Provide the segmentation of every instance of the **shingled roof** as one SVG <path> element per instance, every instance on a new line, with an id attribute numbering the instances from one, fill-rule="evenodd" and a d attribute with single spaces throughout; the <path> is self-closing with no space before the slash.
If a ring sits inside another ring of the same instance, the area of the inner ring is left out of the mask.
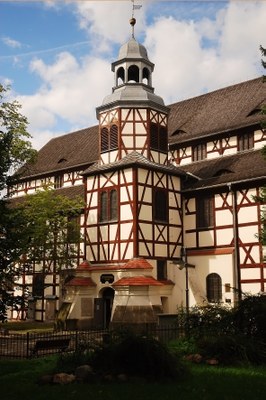
<path id="1" fill-rule="evenodd" d="M 154 170 L 161 172 L 169 173 L 174 175 L 181 176 L 185 175 L 181 168 L 178 168 L 171 164 L 165 165 L 153 162 L 149 160 L 138 152 L 137 151 L 133 151 L 128 154 L 123 158 L 115 162 L 108 164 L 100 164 L 96 163 L 91 166 L 81 174 L 87 176 L 92 175 L 103 172 L 106 172 L 127 167 L 131 167 L 136 166 L 141 167 L 145 169 Z"/>
<path id="2" fill-rule="evenodd" d="M 214 159 L 201 161 L 190 164 L 183 167 L 184 170 L 189 173 L 197 176 L 200 180 L 193 179 L 193 178 L 185 182 L 183 188 L 185 192 L 193 191 L 196 189 L 200 189 L 213 188 L 228 185 L 229 183 L 242 185 L 249 181 L 258 182 L 262 184 L 266 182 L 266 163 L 261 150 L 251 150 L 228 156 L 222 156 Z"/>
<path id="3" fill-rule="evenodd" d="M 27 164 L 18 171 L 20 178 L 23 178 L 47 174 L 54 172 L 79 168 L 83 169 L 95 162 L 98 158 L 98 150 L 99 146 L 98 139 L 98 126 L 94 126 L 89 128 L 84 129 L 71 133 L 51 139 L 45 146 L 41 148 L 38 154 L 36 162 L 33 164 Z"/>
<path id="4" fill-rule="evenodd" d="M 253 125 L 259 124 L 263 118 L 260 112 L 261 106 L 266 103 L 266 83 L 263 83 L 262 77 L 241 83 L 221 89 L 209 93 L 170 105 L 169 126 L 169 141 L 170 145 L 179 144 L 189 141 L 199 139 L 205 136 L 217 134 Z"/>
<path id="5" fill-rule="evenodd" d="M 266 98 L 266 86 L 263 82 L 261 77 L 221 89 L 170 105 L 169 126 L 169 141 L 170 147 L 177 146 L 190 141 L 249 126 L 259 124 L 263 118 L 259 111 Z M 51 139 L 38 153 L 37 161 L 33 164 L 27 164 L 19 170 L 20 178 L 24 179 L 35 176 L 48 175 L 61 171 L 75 169 L 85 170 L 89 173 L 101 170 L 96 163 L 90 170 L 86 169 L 99 160 L 99 135 L 98 126 L 94 126 Z M 132 155 L 127 159 L 121 160 L 121 167 L 136 162 L 151 168 L 147 161 L 141 160 L 136 156 L 133 162 Z"/>

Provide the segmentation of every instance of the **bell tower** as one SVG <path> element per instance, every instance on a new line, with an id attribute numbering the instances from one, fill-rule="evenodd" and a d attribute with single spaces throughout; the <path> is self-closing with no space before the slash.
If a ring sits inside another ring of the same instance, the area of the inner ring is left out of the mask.
<path id="1" fill-rule="evenodd" d="M 84 221 L 84 229 L 86 240 L 86 256 L 91 265 L 90 271 L 91 277 L 96 284 L 97 300 L 108 284 L 115 290 L 113 301 L 111 323 L 115 324 L 128 323 L 155 323 L 157 312 L 162 312 L 162 297 L 170 296 L 174 286 L 170 263 L 172 259 L 179 256 L 182 243 L 182 227 L 181 180 L 184 173 L 172 165 L 168 165 L 168 146 L 167 123 L 169 109 L 165 106 L 162 98 L 155 94 L 152 85 L 152 77 L 154 65 L 149 59 L 145 47 L 135 40 L 134 31 L 136 21 L 133 17 L 130 21 L 132 28 L 132 37 L 120 49 L 117 60 L 113 62 L 111 67 L 114 75 L 114 85 L 111 93 L 105 97 L 102 104 L 96 109 L 99 122 L 99 160 L 82 174 L 86 177 L 86 205 Z M 110 284 L 100 279 L 107 275 L 113 280 Z"/>
<path id="2" fill-rule="evenodd" d="M 152 75 L 154 68 L 154 64 L 149 60 L 146 48 L 135 40 L 134 34 L 135 18 L 129 20 L 132 27 L 132 38 L 120 48 L 118 59 L 112 63 L 112 70 L 114 74 L 114 86 L 111 94 L 105 97 L 101 106 L 97 107 L 97 117 L 99 121 L 100 136 L 100 160 L 102 164 L 108 164 L 117 161 L 121 159 L 133 151 L 137 151 L 151 161 L 162 164 L 167 164 L 168 141 L 167 134 L 167 120 L 169 109 L 165 106 L 162 98 L 155 94 L 152 85 Z"/>

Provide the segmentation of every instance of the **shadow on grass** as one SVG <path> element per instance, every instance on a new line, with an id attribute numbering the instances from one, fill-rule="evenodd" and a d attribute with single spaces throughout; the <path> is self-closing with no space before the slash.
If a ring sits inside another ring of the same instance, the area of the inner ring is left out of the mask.
<path id="1" fill-rule="evenodd" d="M 258 400 L 264 400 L 266 391 L 266 367 L 227 368 L 221 367 L 212 367 L 204 365 L 189 365 L 190 373 L 187 378 L 170 383 L 145 383 L 141 380 L 128 383 L 82 384 L 75 383 L 64 386 L 49 385 L 39 386 L 37 382 L 40 376 L 54 371 L 56 364 L 56 356 L 32 360 L 0 360 L 0 376 L 1 398 L 12 400 L 47 400 L 72 399 L 83 400 L 89 397 L 98 400 L 171 400 L 175 399 L 188 400 L 198 398 L 202 400 L 248 400 L 252 398 Z"/>

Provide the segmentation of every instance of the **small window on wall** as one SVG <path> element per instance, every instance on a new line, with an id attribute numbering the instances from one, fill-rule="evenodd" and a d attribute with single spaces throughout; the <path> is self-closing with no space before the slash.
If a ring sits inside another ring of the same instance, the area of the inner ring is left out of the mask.
<path id="1" fill-rule="evenodd" d="M 214 226 L 214 200 L 213 196 L 203 196 L 201 197 L 196 198 L 196 221 L 197 229 L 207 229 Z"/>
<path id="2" fill-rule="evenodd" d="M 44 288 L 44 274 L 42 273 L 36 273 L 33 275 L 32 288 L 32 296 L 35 297 L 41 297 L 43 296 Z"/>
<path id="3" fill-rule="evenodd" d="M 100 222 L 116 221 L 118 218 L 118 201 L 117 190 L 115 189 L 111 189 L 113 190 L 103 191 L 100 193 L 99 218 Z"/>
<path id="4" fill-rule="evenodd" d="M 216 273 L 210 273 L 206 278 L 206 280 L 207 298 L 209 302 L 216 303 L 220 302 L 222 299 L 222 281 L 220 276 Z"/>
<path id="5" fill-rule="evenodd" d="M 166 260 L 157 260 L 157 279 L 160 280 L 166 280 L 167 278 L 167 265 Z"/>
<path id="6" fill-rule="evenodd" d="M 168 194 L 166 190 L 160 189 L 156 189 L 154 190 L 153 203 L 153 216 L 155 221 L 160 222 L 164 222 L 162 223 L 168 222 Z"/>
<path id="7" fill-rule="evenodd" d="M 54 183 L 54 187 L 55 189 L 60 188 L 63 186 L 63 176 L 61 175 L 57 175 L 56 177 L 55 175 Z"/>
<path id="8" fill-rule="evenodd" d="M 202 143 L 198 145 L 192 147 L 192 159 L 193 161 L 197 161 L 204 160 L 207 156 L 206 147 L 206 143 Z"/>
<path id="9" fill-rule="evenodd" d="M 254 148 L 254 133 L 252 132 L 248 132 L 250 133 L 245 133 L 239 136 L 238 137 L 238 151 L 242 151 L 252 149 Z"/>

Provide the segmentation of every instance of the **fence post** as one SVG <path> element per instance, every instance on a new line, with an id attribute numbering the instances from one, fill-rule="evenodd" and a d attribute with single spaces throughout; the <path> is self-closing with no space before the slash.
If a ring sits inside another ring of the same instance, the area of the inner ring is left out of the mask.
<path id="1" fill-rule="evenodd" d="M 26 345 L 26 357 L 29 358 L 29 354 L 30 352 L 29 348 L 30 338 L 30 334 L 31 333 L 27 332 L 26 337 L 27 342 Z"/>
<path id="2" fill-rule="evenodd" d="M 75 335 L 75 352 L 77 352 L 78 348 L 78 331 L 76 328 Z"/>

